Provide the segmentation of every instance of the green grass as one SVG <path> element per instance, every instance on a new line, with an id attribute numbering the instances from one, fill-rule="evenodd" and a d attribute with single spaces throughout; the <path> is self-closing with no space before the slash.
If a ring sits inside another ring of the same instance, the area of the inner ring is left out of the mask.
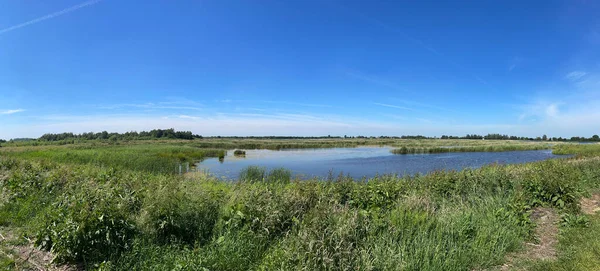
<path id="1" fill-rule="evenodd" d="M 597 156 L 600 152 L 600 144 L 561 144 L 552 149 L 554 154 L 575 154 L 581 157 L 588 156 Z"/>
<path id="2" fill-rule="evenodd" d="M 209 149 L 201 149 L 189 146 L 165 145 L 145 145 L 103 146 L 84 145 L 80 146 L 54 147 L 51 146 L 32 148 L 15 148 L 4 150 L 0 154 L 6 156 L 57 162 L 62 163 L 86 165 L 91 165 L 95 166 L 158 173 L 173 173 L 178 172 L 178 164 L 185 162 L 192 162 L 201 160 L 207 157 L 220 157 L 225 155 L 225 150 Z"/>
<path id="3" fill-rule="evenodd" d="M 5 270 L 13 270 L 17 268 L 15 261 L 10 258 L 9 259 L 6 255 L 0 254 L 0 269 Z"/>
<path id="4" fill-rule="evenodd" d="M 115 167 L 129 156 L 151 157 L 167 164 L 219 154 L 184 145 L 126 146 L 86 146 L 2 149 L 0 160 L 0 226 L 15 229 L 57 255 L 57 261 L 80 264 L 86 269 L 124 270 L 308 270 L 479 270 L 502 265 L 506 254 L 520 249 L 524 241 L 530 240 L 533 226 L 528 215 L 535 206 L 552 207 L 565 216 L 577 217 L 579 213 L 578 199 L 600 187 L 600 159 L 592 158 L 600 155 L 600 149 L 585 150 L 586 156 L 516 165 L 493 165 L 459 171 L 438 171 L 426 175 L 406 176 L 382 175 L 361 182 L 343 175 L 329 180 L 292 180 L 289 170 L 251 167 L 242 172 L 238 182 L 223 182 L 206 175 L 180 176 L 147 167 L 141 157 L 128 167 Z M 564 226 L 562 230 L 559 261 L 551 263 L 532 263 L 527 266 L 541 270 L 576 270 L 596 267 L 600 221 L 593 216 L 587 229 L 576 223 Z M 10 261 L 2 259 L 0 263 L 10 266 Z"/>
<path id="5" fill-rule="evenodd" d="M 506 144 L 504 145 L 490 145 L 468 146 L 461 146 L 439 147 L 418 147 L 404 146 L 390 151 L 394 154 L 410 154 L 433 153 L 467 152 L 493 152 L 514 151 L 537 150 L 551 149 L 553 145 L 545 144 Z"/>
<path id="6" fill-rule="evenodd" d="M 552 261 L 548 260 L 544 261 L 525 261 L 517 263 L 516 267 L 523 269 L 537 271 L 590 271 L 599 270 L 600 266 L 600 215 L 589 216 L 589 225 L 586 227 L 571 227 L 563 229 L 559 238 L 558 253 L 558 259 Z"/>

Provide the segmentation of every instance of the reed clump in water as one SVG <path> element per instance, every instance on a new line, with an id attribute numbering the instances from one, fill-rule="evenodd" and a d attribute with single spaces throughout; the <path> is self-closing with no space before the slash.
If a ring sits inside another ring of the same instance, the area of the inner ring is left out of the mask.
<path id="1" fill-rule="evenodd" d="M 553 147 L 550 145 L 534 144 L 528 144 L 526 145 L 500 145 L 478 146 L 468 146 L 446 147 L 419 147 L 403 146 L 390 151 L 394 154 L 416 154 L 439 153 L 462 152 L 493 152 L 514 151 L 537 150 L 551 149 Z"/>
<path id="2" fill-rule="evenodd" d="M 578 229 L 580 216 L 578 203 L 582 196 L 600 187 L 600 160 L 568 158 L 515 165 L 492 165 L 458 171 L 438 171 L 426 175 L 410 176 L 382 175 L 360 182 L 344 175 L 328 180 L 315 179 L 302 181 L 292 180 L 290 170 L 248 167 L 235 182 L 220 181 L 207 175 L 185 176 L 148 171 L 145 167 L 121 168 L 98 166 L 86 159 L 68 157 L 61 149 L 47 149 L 43 152 L 22 154 L 2 152 L 0 159 L 0 226 L 16 230 L 56 256 L 57 261 L 79 264 L 88 269 L 101 267 L 105 270 L 194 270 L 206 268 L 212 270 L 395 270 L 478 270 L 494 268 L 503 264 L 507 253 L 518 251 L 524 242 L 531 239 L 534 226 L 529 216 L 533 208 L 541 206 L 555 209 L 567 218 L 560 228 L 567 233 Z M 573 147 L 562 151 L 580 151 L 589 156 L 600 157 L 600 148 Z M 594 230 L 588 237 L 600 236 L 600 226 L 582 230 Z M 73 156 L 95 155 L 93 149 Z"/>
<path id="3" fill-rule="evenodd" d="M 246 152 L 243 150 L 235 150 L 234 152 L 234 156 L 240 157 L 244 157 L 246 156 Z"/>

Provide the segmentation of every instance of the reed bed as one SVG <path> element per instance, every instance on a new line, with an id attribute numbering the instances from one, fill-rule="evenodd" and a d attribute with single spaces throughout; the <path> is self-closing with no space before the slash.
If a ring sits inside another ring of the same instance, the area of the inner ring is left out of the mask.
<path id="1" fill-rule="evenodd" d="M 425 175 L 411 176 L 382 175 L 363 181 L 341 175 L 330 179 L 292 180 L 290 171 L 283 169 L 268 170 L 258 167 L 248 168 L 241 174 L 239 182 L 222 182 L 207 175 L 181 176 L 149 170 L 147 166 L 115 167 L 129 156 L 135 155 L 167 158 L 168 162 L 221 154 L 216 152 L 175 151 L 172 147 L 141 146 L 111 149 L 52 149 L 7 153 L 0 156 L 0 226 L 11 229 L 36 242 L 37 247 L 52 251 L 58 263 L 78 264 L 85 269 L 118 270 L 370 270 L 479 270 L 502 265 L 506 254 L 520 250 L 524 241 L 531 239 L 534 226 L 529 216 L 533 208 L 540 206 L 553 208 L 567 217 L 580 217 L 579 198 L 600 187 L 600 159 L 589 159 L 569 164 L 573 158 L 514 165 L 493 165 L 459 171 L 440 171 Z M 567 149 L 600 157 L 600 149 L 585 146 Z M 562 230 L 571 231 L 575 226 L 562 222 Z"/>
<path id="2" fill-rule="evenodd" d="M 51 146 L 22 148 L 6 148 L 0 152 L 3 156 L 18 157 L 20 158 L 51 161 L 62 163 L 92 165 L 100 167 L 134 170 L 157 173 L 176 173 L 179 164 L 186 162 L 196 162 L 208 157 L 225 157 L 226 150 L 210 149 L 201 149 L 189 146 L 159 145 L 148 145 L 100 146 L 94 146 L 90 145 L 57 147 Z"/>
<path id="3" fill-rule="evenodd" d="M 394 154 L 422 154 L 461 152 L 493 152 L 516 151 L 536 150 L 540 150 L 551 149 L 553 145 L 545 144 L 530 144 L 510 145 L 506 144 L 504 145 L 489 145 L 473 146 L 441 147 L 421 147 L 403 146 L 390 151 Z"/>

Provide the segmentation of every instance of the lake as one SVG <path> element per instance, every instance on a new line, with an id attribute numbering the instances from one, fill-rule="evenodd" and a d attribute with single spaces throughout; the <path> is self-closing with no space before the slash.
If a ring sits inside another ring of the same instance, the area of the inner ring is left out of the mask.
<path id="1" fill-rule="evenodd" d="M 292 171 L 293 175 L 298 175 L 304 179 L 315 177 L 325 178 L 332 172 L 335 177 L 341 173 L 357 178 L 368 177 L 385 174 L 396 174 L 403 175 L 407 174 L 426 173 L 437 170 L 460 170 L 466 168 L 477 168 L 487 164 L 497 163 L 502 164 L 510 164 L 531 162 L 566 156 L 552 154 L 551 150 L 518 151 L 502 152 L 474 152 L 452 153 L 395 155 L 390 153 L 391 147 L 359 147 L 355 148 L 301 149 L 275 150 L 246 150 L 246 158 L 233 156 L 233 150 L 228 151 L 226 157 L 222 162 L 215 158 L 206 159 L 197 165 L 198 169 L 207 171 L 215 176 L 220 178 L 233 180 L 237 179 L 241 170 L 249 166 L 258 166 L 270 169 L 283 167 Z"/>

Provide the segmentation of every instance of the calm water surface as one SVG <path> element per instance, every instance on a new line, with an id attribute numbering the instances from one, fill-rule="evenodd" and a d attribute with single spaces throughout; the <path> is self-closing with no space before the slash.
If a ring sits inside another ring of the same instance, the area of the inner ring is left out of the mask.
<path id="1" fill-rule="evenodd" d="M 200 170 L 205 170 L 218 177 L 225 179 L 237 179 L 241 170 L 249 166 L 260 166 L 269 169 L 282 167 L 291 170 L 294 175 L 299 175 L 303 178 L 320 177 L 327 177 L 331 171 L 336 176 L 341 173 L 348 174 L 354 178 L 369 177 L 377 175 L 394 173 L 399 175 L 431 172 L 437 170 L 458 170 L 466 168 L 475 168 L 494 163 L 507 164 L 522 163 L 542 160 L 564 156 L 552 155 L 551 150 L 496 152 L 475 152 L 455 153 L 395 155 L 390 153 L 391 147 L 360 147 L 356 148 L 302 149 L 282 150 L 278 151 L 268 150 L 246 150 L 246 158 L 235 157 L 231 149 L 222 163 L 216 158 L 207 159 L 197 165 Z"/>

